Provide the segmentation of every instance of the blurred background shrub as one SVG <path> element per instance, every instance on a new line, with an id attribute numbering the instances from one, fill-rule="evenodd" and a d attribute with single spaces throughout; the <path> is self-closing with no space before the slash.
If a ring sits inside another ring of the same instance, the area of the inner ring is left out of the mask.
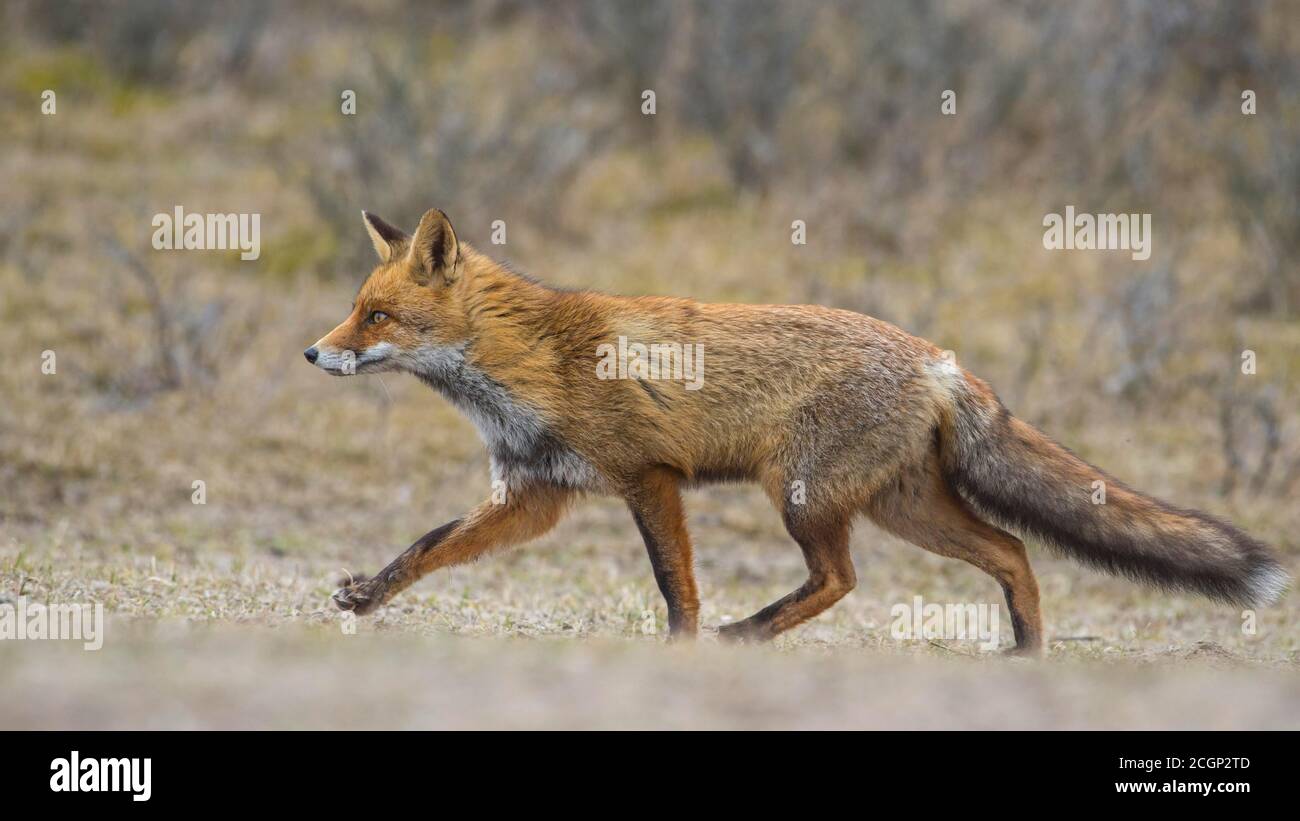
<path id="1" fill-rule="evenodd" d="M 466 239 L 486 247 L 492 220 L 507 221 L 509 244 L 489 250 L 559 284 L 748 301 L 815 301 L 871 312 L 956 351 L 961 362 L 990 378 L 1013 409 L 1137 480 L 1154 473 L 1197 492 L 1278 498 L 1300 484 L 1296 383 L 1300 376 L 1300 6 L 1284 0 L 1156 0 L 1091 4 L 925 0 L 903 3 L 668 0 L 664 2 L 259 2 L 16 0 L 3 6 L 0 65 L 7 193 L 0 210 L 6 343 L 83 341 L 78 400 L 140 410 L 159 392 L 246 398 L 249 384 L 278 382 L 301 347 L 325 331 L 371 263 L 357 213 L 364 207 L 410 227 L 427 206 L 444 207 Z M 188 210 L 262 213 L 263 258 L 243 265 L 230 255 L 161 254 L 148 249 L 149 216 L 181 204 Z M 1087 212 L 1151 212 L 1155 253 L 1143 263 L 1123 253 L 1048 253 L 1041 248 L 1042 217 L 1070 205 Z M 57 117 L 37 115 L 43 89 L 59 91 Z M 1258 353 L 1259 378 L 1243 378 L 1239 359 L 1246 348 Z M 807 222 L 809 244 L 791 246 L 790 223 Z M 356 91 L 357 114 L 340 113 L 342 91 Z M 956 91 L 956 115 L 940 114 L 941 93 Z M 1244 89 L 1256 94 L 1258 114 L 1241 113 Z M 641 113 L 643 90 L 656 92 L 656 114 Z"/>

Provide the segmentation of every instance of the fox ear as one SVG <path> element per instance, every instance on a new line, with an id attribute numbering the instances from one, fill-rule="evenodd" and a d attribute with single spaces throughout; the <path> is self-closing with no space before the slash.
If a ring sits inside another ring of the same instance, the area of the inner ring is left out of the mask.
<path id="1" fill-rule="evenodd" d="M 453 228 L 445 213 L 438 209 L 430 209 L 422 217 L 410 246 L 410 256 L 417 272 L 417 277 L 424 284 L 438 277 L 449 283 L 455 280 L 460 256 L 459 244 Z"/>
<path id="2" fill-rule="evenodd" d="M 399 229 L 388 223 L 376 215 L 363 210 L 362 215 L 369 235 L 376 251 L 382 262 L 387 263 L 397 256 L 410 240 L 409 236 Z"/>

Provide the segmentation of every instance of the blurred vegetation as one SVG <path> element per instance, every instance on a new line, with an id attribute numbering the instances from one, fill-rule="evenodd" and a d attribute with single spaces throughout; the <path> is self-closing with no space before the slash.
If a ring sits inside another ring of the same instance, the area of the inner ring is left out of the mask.
<path id="1" fill-rule="evenodd" d="M 0 339 L 8 350 L 70 349 L 67 383 L 34 391 L 27 375 L 5 373 L 0 460 L 39 459 L 15 442 L 66 402 L 67 438 L 109 413 L 137 413 L 139 429 L 160 432 L 186 402 L 219 401 L 232 410 L 211 424 L 248 427 L 284 385 L 325 402 L 332 393 L 296 362 L 299 350 L 338 320 L 372 255 L 357 218 L 364 207 L 408 226 L 430 205 L 445 208 L 464 237 L 552 282 L 632 293 L 664 292 L 714 300 L 817 302 L 873 313 L 956 351 L 962 363 L 991 380 L 1013 410 L 1125 477 L 1189 501 L 1217 495 L 1276 540 L 1300 530 L 1296 515 L 1273 504 L 1300 489 L 1300 272 L 1300 5 L 1282 0 L 1071 3 L 916 0 L 912 2 L 474 2 L 208 3 L 195 0 L 12 1 L 0 13 L 0 114 L 8 195 L 0 206 Z M 262 259 L 240 264 L 235 254 L 152 253 L 148 219 L 179 204 L 188 210 L 262 213 Z M 1044 252 L 1041 218 L 1070 204 L 1085 212 L 1151 212 L 1155 253 L 1143 263 L 1124 253 Z M 169 445 L 198 460 L 206 439 L 188 432 Z M 509 245 L 488 245 L 491 222 L 507 221 Z M 58 115 L 39 115 L 41 90 L 58 92 Z M 790 223 L 807 222 L 808 245 L 790 244 Z M 940 114 L 943 90 L 956 91 L 956 115 Z M 342 91 L 356 91 L 357 114 L 340 113 Z M 1259 113 L 1242 115 L 1242 90 L 1255 92 Z M 1244 349 L 1258 355 L 1257 375 L 1241 374 Z M 656 114 L 642 115 L 642 91 L 656 92 Z M 0 497 L 12 488 L 19 475 L 0 474 Z"/>

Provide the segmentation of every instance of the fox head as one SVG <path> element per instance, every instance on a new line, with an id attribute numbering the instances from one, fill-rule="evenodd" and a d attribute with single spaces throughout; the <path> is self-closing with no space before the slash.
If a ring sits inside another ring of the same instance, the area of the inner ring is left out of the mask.
<path id="1" fill-rule="evenodd" d="M 461 249 L 449 219 L 441 210 L 431 209 L 425 213 L 412 237 L 375 215 L 362 211 L 364 223 L 380 260 L 359 291 L 348 318 L 304 352 L 307 361 L 334 375 L 394 371 L 419 371 L 421 360 L 464 342 L 470 333 L 459 282 L 462 278 L 464 265 Z"/>

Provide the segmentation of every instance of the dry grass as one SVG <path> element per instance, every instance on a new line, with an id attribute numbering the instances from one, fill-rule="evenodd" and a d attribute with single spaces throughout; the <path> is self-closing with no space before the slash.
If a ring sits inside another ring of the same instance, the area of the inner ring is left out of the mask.
<path id="1" fill-rule="evenodd" d="M 867 311 L 934 339 L 995 385 L 1014 411 L 1137 487 L 1229 517 L 1278 548 L 1293 571 L 1299 551 L 1300 324 L 1282 303 L 1259 310 L 1260 248 L 1240 224 L 1213 162 L 1241 124 L 1226 108 L 1198 143 L 1181 140 L 1201 114 L 1171 105 L 1113 121 L 1159 132 L 1158 166 L 1164 201 L 1131 200 L 1156 212 L 1158 257 L 1144 267 L 1122 255 L 1054 254 L 1040 248 L 1041 214 L 1080 195 L 1055 142 L 1037 152 L 966 123 L 960 140 L 986 174 L 998 155 L 1020 158 L 1018 183 L 950 188 L 948 133 L 915 107 L 880 142 L 869 172 L 819 161 L 852 125 L 827 89 L 795 96 L 779 138 L 801 149 L 795 171 L 752 189 L 733 180 L 736 144 L 673 118 L 670 93 L 654 141 L 620 92 L 592 91 L 573 112 L 533 100 L 535 77 L 585 90 L 595 77 L 561 72 L 567 52 L 535 34 L 528 14 L 435 48 L 412 68 L 436 92 L 430 100 L 385 100 L 424 122 L 520 142 L 463 146 L 466 180 L 428 179 L 384 142 L 386 167 L 362 185 L 335 164 L 355 125 L 337 122 L 337 87 L 362 60 L 358 42 L 394 43 L 411 26 L 376 17 L 290 39 L 276 18 L 255 59 L 257 81 L 206 82 L 204 40 L 183 54 L 188 80 L 140 83 L 75 43 L 0 52 L 6 202 L 0 217 L 0 597 L 102 602 L 110 617 L 105 647 L 95 654 L 52 642 L 0 642 L 0 727 L 1299 727 L 1300 596 L 1261 613 L 1253 636 L 1233 609 L 1140 589 L 1035 551 L 1048 636 L 1057 638 L 1041 665 L 981 654 L 968 642 L 900 643 L 889 637 L 890 607 L 919 595 L 932 602 L 1000 602 L 995 583 L 972 568 L 932 556 L 863 525 L 853 536 L 859 588 L 833 610 L 768 647 L 676 646 L 644 632 L 647 610 L 663 625 L 664 611 L 630 515 L 616 500 L 591 499 L 538 543 L 426 579 L 346 636 L 327 597 L 344 570 L 373 572 L 414 539 L 489 495 L 487 459 L 470 425 L 440 399 L 405 377 L 332 379 L 303 363 L 300 351 L 341 319 L 363 271 L 341 262 L 369 253 L 358 217 L 344 230 L 334 216 L 370 208 L 405 224 L 431 204 L 447 208 L 463 237 L 558 285 L 755 302 L 816 302 Z M 801 556 L 755 488 L 718 486 L 689 494 L 706 625 L 744 617 L 801 583 Z M 148 251 L 149 218 L 180 203 L 189 210 L 261 213 L 263 259 L 240 265 L 231 254 Z M 538 184 L 518 183 L 534 150 L 568 151 L 566 127 L 581 132 L 581 160 Z M 1029 92 L 1007 117 L 1027 117 L 1018 135 L 1068 137 Z M 1229 490 L 1222 411 L 1238 407 L 1240 480 Z M 61 88 L 57 118 L 36 117 L 27 102 L 49 83 Z M 855 41 L 843 41 L 835 82 L 860 83 Z M 1249 411 L 1257 402 L 1276 411 L 1275 442 Z M 1241 348 L 1258 351 L 1259 376 L 1238 378 Z M 508 219 L 509 245 L 489 246 L 489 220 Z M 913 187 L 906 208 L 863 195 Z M 790 246 L 791 220 L 808 220 L 809 245 Z M 378 111 L 379 90 L 362 78 L 362 112 Z M 354 127 L 401 143 L 388 120 Z M 327 185 L 327 208 L 303 176 L 303 163 Z M 829 17 L 816 24 L 814 43 L 841 31 Z M 1249 477 L 1271 451 L 1273 471 L 1256 486 Z M 1280 128 L 1288 113 L 1274 109 L 1255 123 Z M 45 349 L 57 352 L 57 374 L 40 373 Z M 191 504 L 194 481 L 206 483 L 206 505 Z M 968 100 L 998 79 L 972 77 Z M 603 132 L 581 117 L 620 123 Z"/>
<path id="2" fill-rule="evenodd" d="M 6 694 L 0 720 L 5 728 L 391 728 L 395 729 L 570 728 L 1066 729 L 1300 728 L 1300 687 L 1293 672 L 1225 665 L 1214 653 L 1171 654 L 1158 663 L 1053 661 L 1049 664 L 886 653 L 858 647 L 739 648 L 720 645 L 668 646 L 640 639 L 421 638 L 406 632 L 364 632 L 348 637 L 326 627 L 236 628 L 136 622 L 111 624 L 114 645 L 98 654 L 49 643 L 21 651 L 0 647 L 0 682 Z"/>
<path id="3" fill-rule="evenodd" d="M 253 343 L 267 358 L 235 356 L 211 387 L 162 395 L 125 411 L 75 387 L 77 358 L 94 350 L 59 344 L 60 373 L 42 376 L 35 350 L 26 367 L 4 369 L 4 541 L 0 546 L 0 592 L 38 600 L 103 602 L 111 618 L 105 648 L 96 654 L 33 642 L 0 642 L 0 677 L 7 695 L 0 726 L 890 726 L 1297 726 L 1294 674 L 1300 645 L 1298 598 L 1259 614 L 1258 634 L 1243 635 L 1238 612 L 1196 600 L 1156 594 L 1041 554 L 1036 555 L 1049 636 L 1087 639 L 1054 644 L 1044 666 L 983 657 L 971 643 L 898 643 L 889 637 L 889 607 L 918 595 L 935 602 L 999 602 L 997 586 L 976 570 L 900 543 L 864 524 L 854 535 L 859 589 L 829 613 L 778 641 L 776 649 L 666 646 L 642 633 L 647 610 L 663 625 L 664 612 L 630 516 L 616 500 L 590 499 L 539 543 L 425 580 L 345 637 L 327 596 L 343 570 L 373 572 L 422 532 L 458 515 L 488 493 L 486 459 L 469 423 L 412 379 L 328 378 L 299 361 L 299 348 L 347 299 L 346 287 L 314 287 L 283 297 L 285 320 L 257 330 Z M 756 488 L 716 487 L 689 494 L 707 625 L 742 617 L 795 587 L 802 579 L 801 557 Z M 191 482 L 206 481 L 206 505 L 191 504 Z"/>
<path id="4" fill-rule="evenodd" d="M 346 636 L 327 596 L 344 569 L 373 571 L 421 532 L 455 516 L 487 492 L 485 459 L 468 424 L 414 380 L 387 379 L 392 402 L 372 376 L 346 381 L 321 376 L 286 353 L 284 376 L 271 396 L 211 397 L 194 404 L 159 402 L 127 414 L 108 411 L 72 427 L 49 417 L 53 402 L 31 403 L 28 438 L 5 437 L 26 462 L 22 479 L 10 479 L 4 544 L 0 546 L 0 591 L 37 600 L 102 602 L 110 615 L 106 643 L 98 653 L 52 643 L 0 642 L 1 727 L 473 727 L 1300 727 L 1294 676 L 1300 645 L 1296 597 L 1260 615 L 1258 634 L 1242 635 L 1239 613 L 1196 600 L 1158 595 L 1037 554 L 1049 636 L 1086 639 L 1053 643 L 1047 662 L 1032 664 L 980 653 L 972 642 L 897 642 L 889 636 L 890 606 L 919 595 L 936 602 L 999 602 L 997 586 L 973 568 L 926 554 L 863 525 L 854 536 L 860 587 L 833 610 L 767 648 L 729 648 L 706 636 L 697 648 L 670 646 L 644 632 L 647 610 L 663 625 L 664 611 L 631 519 L 618 502 L 593 498 L 539 543 L 426 579 Z M 719 486 L 690 494 L 706 625 L 742 617 L 798 585 L 802 560 L 756 489 Z M 35 397 L 56 378 L 36 374 L 12 395 Z M 207 505 L 191 504 L 190 481 L 207 481 Z"/>

